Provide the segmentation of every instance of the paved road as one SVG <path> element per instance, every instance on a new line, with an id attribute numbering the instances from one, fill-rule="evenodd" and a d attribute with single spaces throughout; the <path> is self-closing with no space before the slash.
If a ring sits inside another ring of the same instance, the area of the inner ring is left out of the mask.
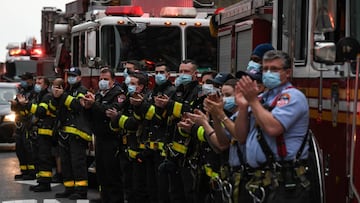
<path id="1" fill-rule="evenodd" d="M 29 190 L 29 186 L 37 184 L 36 181 L 14 181 L 14 175 L 19 173 L 18 161 L 16 155 L 14 151 L 1 151 L 0 154 L 0 202 L 5 203 L 43 203 L 55 203 L 59 202 L 64 203 L 73 203 L 77 202 L 82 203 L 90 202 L 87 200 L 78 200 L 78 201 L 66 199 L 55 199 L 55 193 L 61 192 L 65 189 L 62 184 L 52 184 L 52 191 L 50 192 L 36 193 Z M 94 189 L 89 189 L 88 196 L 89 200 L 100 198 L 98 192 Z"/>

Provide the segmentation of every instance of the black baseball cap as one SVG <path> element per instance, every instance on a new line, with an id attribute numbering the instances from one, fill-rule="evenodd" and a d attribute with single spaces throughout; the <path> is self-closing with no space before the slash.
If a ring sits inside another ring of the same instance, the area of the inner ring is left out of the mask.
<path id="1" fill-rule="evenodd" d="M 81 72 L 79 68 L 75 67 L 71 67 L 68 72 L 68 75 L 79 76 L 81 76 Z"/>
<path id="2" fill-rule="evenodd" d="M 229 73 L 225 73 L 222 72 L 218 73 L 215 77 L 215 78 L 207 80 L 206 82 L 212 84 L 223 85 L 226 81 L 230 79 L 234 79 L 235 77 L 231 74 Z"/>
<path id="3" fill-rule="evenodd" d="M 262 72 L 261 70 L 257 71 L 256 69 L 250 69 L 252 70 L 240 71 L 236 72 L 236 78 L 237 78 L 241 79 L 240 78 L 245 75 L 249 76 L 252 80 L 256 80 L 258 83 L 262 83 Z"/>

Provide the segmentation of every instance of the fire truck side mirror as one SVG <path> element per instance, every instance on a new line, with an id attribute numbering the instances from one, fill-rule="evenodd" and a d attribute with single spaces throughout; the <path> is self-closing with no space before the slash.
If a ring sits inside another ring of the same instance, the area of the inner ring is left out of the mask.
<path id="1" fill-rule="evenodd" d="M 330 64 L 334 64 L 336 57 L 336 47 L 335 43 L 331 42 L 321 41 L 316 41 L 314 47 L 314 62 L 321 63 Z"/>
<path id="2" fill-rule="evenodd" d="M 97 57 L 93 58 L 89 58 L 88 61 L 88 67 L 91 68 L 100 68 L 101 64 L 102 66 L 102 61 L 100 57 Z"/>

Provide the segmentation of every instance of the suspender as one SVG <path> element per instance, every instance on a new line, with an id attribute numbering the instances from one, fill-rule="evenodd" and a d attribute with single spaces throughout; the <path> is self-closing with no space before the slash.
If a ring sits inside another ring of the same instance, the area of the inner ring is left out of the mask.
<path id="1" fill-rule="evenodd" d="M 274 155 L 268 144 L 265 139 L 262 131 L 260 127 L 261 126 L 257 126 L 258 133 L 257 134 L 257 139 L 262 150 L 265 155 L 267 164 L 274 163 L 275 161 Z M 277 151 L 279 156 L 282 160 L 286 157 L 287 153 L 287 151 L 285 141 L 283 134 L 280 135 L 276 137 Z M 296 161 L 300 158 L 305 146 L 306 142 L 309 132 L 309 130 L 308 130 L 300 147 L 297 153 L 296 154 Z M 267 109 L 271 112 L 273 108 L 274 108 L 281 95 L 281 93 L 279 93 L 275 98 L 272 103 Z M 293 88 L 294 87 L 290 86 L 285 89 Z"/>

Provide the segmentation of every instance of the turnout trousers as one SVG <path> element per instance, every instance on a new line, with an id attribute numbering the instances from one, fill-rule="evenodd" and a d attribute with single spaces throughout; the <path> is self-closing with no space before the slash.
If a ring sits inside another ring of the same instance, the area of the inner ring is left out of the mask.
<path id="1" fill-rule="evenodd" d="M 75 192 L 83 193 L 87 193 L 88 181 L 87 160 L 86 151 L 88 142 L 76 135 L 67 133 L 63 133 L 59 137 L 60 155 L 62 171 L 64 186 L 68 189 L 74 189 Z"/>

